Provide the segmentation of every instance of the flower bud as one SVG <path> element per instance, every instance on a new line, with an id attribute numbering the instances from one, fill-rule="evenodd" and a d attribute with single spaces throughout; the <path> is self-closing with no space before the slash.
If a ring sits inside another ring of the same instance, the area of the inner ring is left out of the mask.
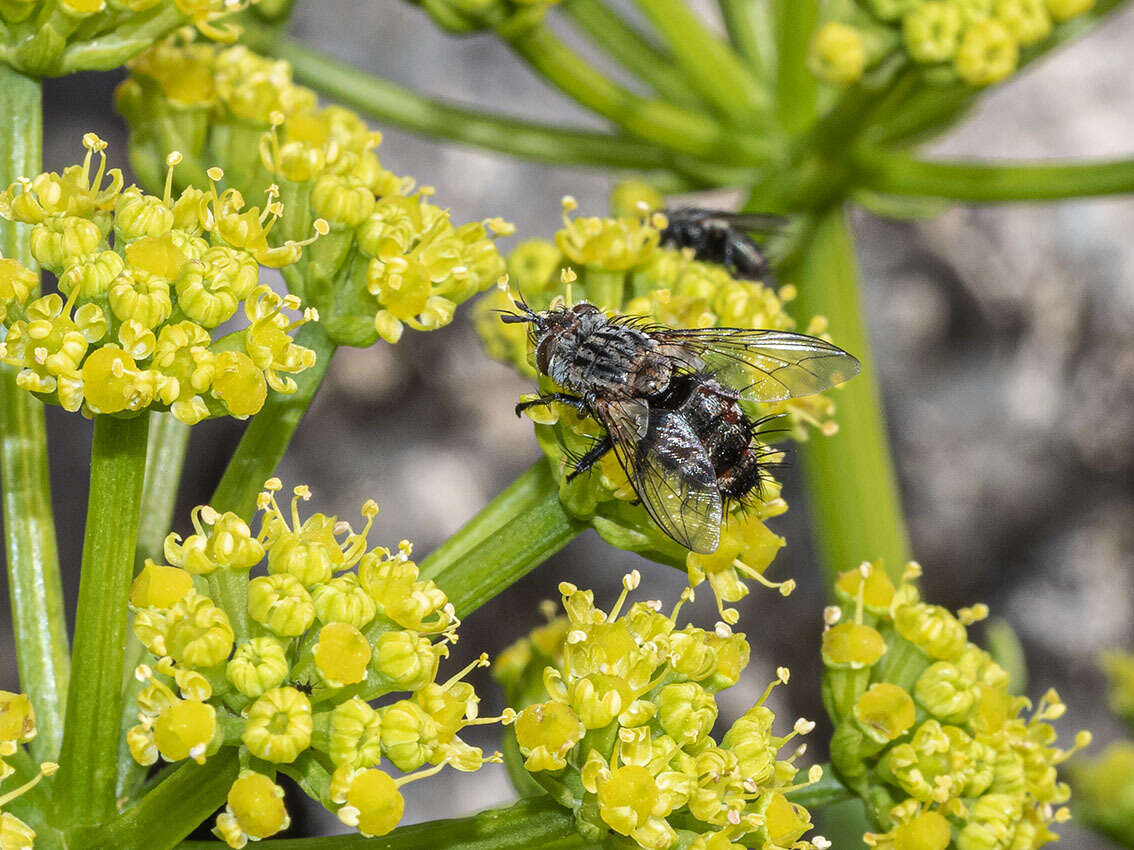
<path id="1" fill-rule="evenodd" d="M 311 706 L 307 696 L 294 688 L 289 686 L 271 689 L 259 697 L 246 711 L 246 723 L 242 738 L 244 744 L 254 756 L 275 763 L 291 763 L 310 746 L 313 727 Z"/>
<path id="2" fill-rule="evenodd" d="M 255 698 L 260 696 L 267 691 L 279 687 L 286 679 L 290 668 L 284 645 L 274 637 L 256 637 L 241 643 L 230 661 L 226 665 L 225 675 L 229 682 L 244 696 Z"/>
<path id="3" fill-rule="evenodd" d="M 248 612 L 253 619 L 281 637 L 295 637 L 306 631 L 314 621 L 315 611 L 311 597 L 298 580 L 288 573 L 255 578 L 249 583 L 248 596 Z"/>

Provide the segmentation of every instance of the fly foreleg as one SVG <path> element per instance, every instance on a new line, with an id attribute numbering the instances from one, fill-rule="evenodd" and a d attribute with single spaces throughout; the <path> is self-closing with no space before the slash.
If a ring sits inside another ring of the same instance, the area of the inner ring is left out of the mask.
<path id="1" fill-rule="evenodd" d="M 606 453 L 612 449 L 613 444 L 609 436 L 604 436 L 595 443 L 576 463 L 572 471 L 567 475 L 566 480 L 569 482 L 579 475 L 587 471 L 595 465 Z"/>
<path id="2" fill-rule="evenodd" d="M 515 408 L 515 412 L 518 417 L 526 410 L 536 406 L 544 406 L 557 402 L 572 406 L 582 414 L 588 413 L 588 408 L 583 398 L 565 393 L 556 393 L 541 396 L 538 398 L 518 403 Z"/>

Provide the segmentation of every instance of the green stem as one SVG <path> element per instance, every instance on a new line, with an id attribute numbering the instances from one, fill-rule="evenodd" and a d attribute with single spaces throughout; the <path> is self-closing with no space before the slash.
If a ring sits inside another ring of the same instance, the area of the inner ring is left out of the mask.
<path id="1" fill-rule="evenodd" d="M 71 670 L 49 479 L 46 429 L 43 405 L 30 393 L 16 387 L 16 368 L 0 363 L 0 481 L 2 485 L 6 560 L 20 685 L 32 701 L 37 721 L 37 736 L 30 746 L 37 758 L 56 758 L 62 738 L 63 707 Z M 7 186 L 22 177 L 32 177 L 41 170 L 42 115 L 40 83 L 0 63 L 0 116 L 5 116 L 0 139 L 0 185 Z M 38 269 L 29 249 L 30 226 L 0 220 L 0 255 L 19 261 L 32 270 Z M 0 324 L 0 340 L 6 333 Z"/>
<path id="2" fill-rule="evenodd" d="M 857 185 L 877 191 L 903 195 L 929 196 L 983 203 L 1050 200 L 1134 192 L 1134 158 L 1072 162 L 1023 162 L 927 161 L 894 151 L 863 149 L 854 156 L 854 165 L 857 171 Z"/>
<path id="3" fill-rule="evenodd" d="M 654 89 L 661 97 L 680 105 L 700 108 L 703 103 L 697 92 L 673 65 L 673 57 L 656 45 L 601 0 L 566 0 L 560 6 L 571 20 L 611 57 Z"/>
<path id="4" fill-rule="evenodd" d="M 801 448 L 810 512 L 818 545 L 829 579 L 865 560 L 883 558 L 890 574 L 899 575 L 909 555 L 909 544 L 881 404 L 874 362 L 858 296 L 853 239 L 840 204 L 823 213 L 800 259 L 784 270 L 783 279 L 797 286 L 796 314 L 802 322 L 814 315 L 827 316 L 832 339 L 860 359 L 862 372 L 833 395 L 837 408 L 838 433 L 830 437 L 816 435 Z"/>
<path id="5" fill-rule="evenodd" d="M 522 31 L 501 33 L 521 57 L 550 82 L 583 106 L 620 125 L 629 132 L 663 148 L 722 163 L 748 165 L 766 161 L 775 153 L 775 146 L 770 139 L 754 134 L 729 134 L 709 115 L 676 106 L 667 102 L 643 98 L 631 92 L 597 70 L 562 41 L 543 23 Z"/>
<path id="6" fill-rule="evenodd" d="M 768 57 L 774 54 L 775 49 L 772 40 L 772 29 L 767 5 L 749 0 L 718 0 L 720 11 L 730 40 L 734 48 L 755 71 L 759 79 L 770 77 Z"/>
<path id="7" fill-rule="evenodd" d="M 807 786 L 791 792 L 786 795 L 789 800 L 812 810 L 844 801 L 854 799 L 855 795 L 838 779 L 833 768 L 829 763 L 824 763 L 823 768 L 823 775 L 819 782 Z"/>
<path id="8" fill-rule="evenodd" d="M 290 62 L 296 79 L 315 88 L 337 102 L 352 107 L 377 120 L 389 122 L 429 136 L 454 140 L 520 157 L 563 165 L 579 165 L 642 170 L 667 168 L 667 156 L 663 151 L 640 141 L 608 133 L 590 132 L 514 119 L 455 106 L 419 93 L 330 58 L 293 40 L 284 38 L 263 45 L 272 55 Z"/>
<path id="9" fill-rule="evenodd" d="M 819 8 L 818 0 L 772 0 L 772 19 L 776 53 L 776 69 L 775 92 L 776 112 L 784 129 L 791 134 L 799 134 L 814 121 L 816 108 L 817 82 L 806 63 L 811 39 L 818 20 Z"/>
<path id="10" fill-rule="evenodd" d="M 266 480 L 272 476 L 325 375 L 336 348 L 319 322 L 308 322 L 296 334 L 295 343 L 315 350 L 317 359 L 314 366 L 296 375 L 297 391 L 291 394 L 270 392 L 263 408 L 251 420 L 209 503 L 219 512 L 231 511 L 249 521 L 255 510 L 257 496 Z M 228 615 L 238 640 L 247 636 L 249 627 L 246 602 L 247 574 L 240 571 L 220 569 L 208 577 L 211 589 Z"/>
<path id="11" fill-rule="evenodd" d="M 316 838 L 273 840 L 269 846 L 274 850 L 413 850 L 536 850 L 540 848 L 563 850 L 590 846 L 576 835 L 574 816 L 545 796 L 525 799 L 504 808 L 490 809 L 468 817 L 433 821 L 398 828 L 386 836 L 368 839 L 358 835 L 345 835 Z M 180 846 L 185 850 L 216 850 L 225 846 L 216 842 L 186 842 Z"/>
<path id="12" fill-rule="evenodd" d="M 115 811 L 115 787 L 119 726 L 123 701 L 122 682 L 127 628 L 127 598 L 132 575 L 141 495 L 145 468 L 148 416 L 120 419 L 101 414 L 95 418 L 92 447 L 90 487 L 75 630 L 73 662 L 74 675 L 68 692 L 67 719 L 61 751 L 59 775 L 54 780 L 57 797 L 57 815 L 68 823 L 91 824 L 106 821 Z"/>
<path id="13" fill-rule="evenodd" d="M 465 616 L 525 575 L 577 536 L 587 525 L 567 515 L 560 502 L 557 485 L 546 460 L 541 459 L 420 564 L 422 577 L 434 580 L 446 593 L 460 616 Z"/>
<path id="14" fill-rule="evenodd" d="M 636 4 L 664 37 L 687 78 L 696 88 L 704 100 L 712 105 L 715 110 L 733 124 L 743 126 L 761 123 L 771 105 L 771 96 L 731 47 L 705 26 L 702 17 L 682 0 L 636 0 Z"/>
<path id="15" fill-rule="evenodd" d="M 191 761 L 184 762 L 141 798 L 135 806 L 127 809 L 104 825 L 81 836 L 72 846 L 121 850 L 167 850 L 177 845 L 224 803 L 229 788 L 238 775 L 239 767 L 236 747 L 225 747 L 201 766 Z M 212 843 L 205 846 L 224 848 L 224 844 Z"/>

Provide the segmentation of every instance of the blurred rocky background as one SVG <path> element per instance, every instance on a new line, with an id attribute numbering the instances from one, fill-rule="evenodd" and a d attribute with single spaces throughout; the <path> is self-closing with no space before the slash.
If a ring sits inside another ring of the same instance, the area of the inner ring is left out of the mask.
<path id="1" fill-rule="evenodd" d="M 1122 731 L 1106 710 L 1097 658 L 1102 650 L 1134 645 L 1134 202 L 1128 199 L 949 210 L 931 221 L 886 221 L 855 213 L 865 298 L 915 550 L 926 569 L 926 594 L 951 609 L 982 599 L 1014 626 L 1026 649 L 1032 697 L 1054 685 L 1069 703 L 1062 731 L 1095 730 L 1095 751 Z M 351 518 L 368 496 L 382 505 L 372 543 L 412 539 L 420 556 L 434 548 L 539 456 L 529 423 L 515 419 L 511 407 L 530 384 L 484 356 L 465 316 L 441 333 L 407 334 L 399 345 L 342 351 L 279 472 L 286 483 L 309 482 L 319 509 Z M 1134 8 L 1086 39 L 1065 48 L 986 97 L 968 120 L 931 150 L 948 156 L 1035 157 L 1130 155 L 1134 130 Z M 305 41 L 367 70 L 440 96 L 544 120 L 594 122 L 550 90 L 493 37 L 447 38 L 417 9 L 393 0 L 299 2 L 293 31 Z M 558 226 L 561 194 L 574 194 L 587 214 L 604 212 L 611 177 L 540 165 L 428 141 L 383 126 L 382 160 L 395 171 L 433 185 L 459 221 L 499 214 L 517 223 L 521 236 L 550 235 Z M 792 687 L 776 690 L 785 728 L 796 715 L 819 718 L 817 653 L 823 598 L 798 471 L 786 470 L 785 495 L 794 508 L 772 526 L 790 542 L 773 567 L 774 577 L 795 576 L 800 587 L 789 600 L 757 589 L 740 607 L 755 653 L 746 680 L 723 696 L 724 723 L 746 709 L 782 663 L 793 668 Z M 642 568 L 652 596 L 676 599 L 684 576 L 605 546 L 590 531 L 466 622 L 449 670 L 484 650 L 495 653 L 542 620 L 536 608 L 566 578 L 612 600 L 622 572 Z M 117 74 L 87 74 L 47 83 L 45 163 L 56 170 L 81 155 L 81 134 L 93 129 L 109 141 L 115 165 L 125 166 L 125 130 L 109 105 Z M 89 453 L 89 423 L 50 408 L 53 493 L 71 612 L 77 590 Z M 510 799 L 503 769 L 487 769 L 474 778 L 451 771 L 407 789 L 407 822 L 467 811 Z M 242 427 L 225 420 L 195 427 L 176 517 L 183 532 L 190 507 L 208 499 Z M 327 813 L 288 805 L 296 815 L 292 834 L 346 829 Z M 17 687 L 9 625 L 0 622 L 0 688 Z M 1109 843 L 1071 825 L 1062 829 L 1065 847 L 1103 850 Z M 487 712 L 498 709 L 499 696 L 486 674 L 478 677 Z M 708 592 L 696 607 L 705 623 L 714 617 Z M 477 743 L 494 746 L 488 731 Z"/>

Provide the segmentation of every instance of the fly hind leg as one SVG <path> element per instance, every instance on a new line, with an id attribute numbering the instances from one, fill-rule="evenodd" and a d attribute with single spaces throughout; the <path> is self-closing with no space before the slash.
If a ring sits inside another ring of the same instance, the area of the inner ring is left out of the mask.
<path id="1" fill-rule="evenodd" d="M 597 463 L 613 446 L 610 436 L 605 436 L 597 440 L 594 444 L 583 456 L 579 458 L 571 472 L 567 476 L 566 480 L 570 482 L 579 475 L 585 473 Z"/>
<path id="2" fill-rule="evenodd" d="M 518 403 L 515 407 L 515 412 L 518 417 L 526 410 L 536 406 L 546 406 L 552 403 L 557 402 L 571 406 L 583 414 L 588 413 L 588 408 L 583 398 L 565 393 L 558 392 L 540 396 L 538 398 Z"/>

